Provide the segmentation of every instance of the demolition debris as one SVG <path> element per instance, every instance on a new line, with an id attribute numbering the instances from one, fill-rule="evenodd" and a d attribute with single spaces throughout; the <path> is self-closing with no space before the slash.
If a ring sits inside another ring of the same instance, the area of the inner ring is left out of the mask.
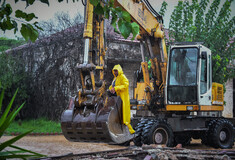
<path id="1" fill-rule="evenodd" d="M 162 148 L 162 146 L 156 145 L 149 145 L 151 146 L 134 147 L 130 147 L 125 149 L 121 149 L 109 151 L 94 152 L 90 153 L 74 154 L 70 153 L 70 154 L 54 157 L 50 157 L 42 159 L 44 160 L 82 160 L 80 159 L 87 160 L 98 160 L 106 160 L 110 159 L 121 160 L 184 160 L 188 159 L 193 160 L 230 160 L 235 159 L 235 150 L 224 149 L 222 150 L 206 150 L 196 149 L 194 150 L 190 149 L 186 149 L 180 148 L 182 149 L 172 148 Z"/>

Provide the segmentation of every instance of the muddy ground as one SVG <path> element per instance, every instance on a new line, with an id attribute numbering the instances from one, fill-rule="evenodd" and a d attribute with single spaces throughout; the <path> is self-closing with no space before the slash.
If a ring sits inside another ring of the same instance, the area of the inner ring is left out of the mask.
<path id="1" fill-rule="evenodd" d="M 109 150 L 125 148 L 126 147 L 115 145 L 110 145 L 103 143 L 89 143 L 75 142 L 71 142 L 65 139 L 64 136 L 60 135 L 55 135 L 51 136 L 27 136 L 14 143 L 14 145 L 40 153 L 49 156 L 53 156 L 64 155 L 70 153 L 78 154 L 79 153 L 91 152 Z M 13 138 L 13 136 L 3 136 L 0 140 L 0 142 L 3 142 L 11 138 Z"/>
<path id="2" fill-rule="evenodd" d="M 102 151 L 118 149 L 126 148 L 125 146 L 113 145 L 111 145 L 103 143 L 92 143 L 74 142 L 70 142 L 65 139 L 64 136 L 60 135 L 56 135 L 52 136 L 27 136 L 16 142 L 15 145 L 22 147 L 26 149 L 29 149 L 36 152 L 49 156 L 56 156 L 63 155 L 71 153 L 75 154 L 82 153 L 91 152 Z M 193 149 L 214 149 L 201 144 L 200 145 L 200 140 L 193 140 L 190 145 L 184 148 Z M 1 143 L 11 138 L 13 138 L 13 136 L 3 136 L 0 140 Z M 235 146 L 232 148 L 235 149 Z M 133 145 L 133 143 L 130 144 Z"/>

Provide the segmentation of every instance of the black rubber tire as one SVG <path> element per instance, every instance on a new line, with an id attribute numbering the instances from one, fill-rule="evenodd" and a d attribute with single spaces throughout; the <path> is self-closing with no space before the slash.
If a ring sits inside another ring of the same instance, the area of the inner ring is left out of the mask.
<path id="1" fill-rule="evenodd" d="M 207 125 L 208 130 L 203 133 L 205 134 L 202 134 L 201 139 L 201 143 L 208 146 L 212 146 L 213 148 L 213 142 L 212 137 L 213 129 L 215 125 L 216 124 L 218 119 L 212 119 L 214 120 L 210 120 Z"/>
<path id="2" fill-rule="evenodd" d="M 213 128 L 212 137 L 212 143 L 213 147 L 217 148 L 228 149 L 232 148 L 234 143 L 233 125 L 229 120 L 225 119 L 218 119 Z"/>
<path id="3" fill-rule="evenodd" d="M 149 144 L 147 145 L 152 144 L 150 142 L 150 137 L 149 139 L 148 134 L 151 128 L 157 121 L 155 120 L 149 120 L 145 125 L 143 129 L 143 131 L 141 135 L 141 142 L 144 144 Z"/>
<path id="4" fill-rule="evenodd" d="M 174 144 L 174 136 L 173 131 L 170 125 L 168 124 L 163 120 L 153 120 L 152 123 L 148 123 L 144 129 L 144 132 L 142 132 L 142 135 L 141 139 L 144 144 L 164 144 L 168 147 L 172 147 Z"/>
<path id="5" fill-rule="evenodd" d="M 145 125 L 148 121 L 148 119 L 144 119 L 140 121 L 135 128 L 135 136 L 133 140 L 134 144 L 137 146 L 142 146 L 143 143 L 141 141 L 141 136 L 143 129 L 145 126 Z"/>

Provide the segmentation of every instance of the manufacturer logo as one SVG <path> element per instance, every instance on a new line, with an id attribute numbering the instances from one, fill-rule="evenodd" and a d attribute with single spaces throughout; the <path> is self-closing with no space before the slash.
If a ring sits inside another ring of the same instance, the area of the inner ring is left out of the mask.
<path id="1" fill-rule="evenodd" d="M 144 11 L 142 11 L 139 7 L 138 9 L 138 15 L 141 20 L 144 21 L 145 24 L 147 20 L 147 16 L 144 15 Z"/>

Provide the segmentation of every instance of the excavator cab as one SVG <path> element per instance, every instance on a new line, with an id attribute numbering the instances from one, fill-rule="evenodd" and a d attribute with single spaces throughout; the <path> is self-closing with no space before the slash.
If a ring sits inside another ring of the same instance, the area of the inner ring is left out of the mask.
<path id="1" fill-rule="evenodd" d="M 208 111 L 223 111 L 223 96 L 222 85 L 216 83 L 212 83 L 212 70 L 211 51 L 200 43 L 194 42 L 180 43 L 179 42 L 172 45 L 169 53 L 168 66 L 168 70 L 166 83 L 165 94 L 166 92 L 165 100 L 167 104 L 166 109 L 168 111 L 204 111 L 203 115 Z M 215 100 L 212 99 L 218 97 L 222 98 Z M 220 96 L 215 96 L 216 93 Z"/>

